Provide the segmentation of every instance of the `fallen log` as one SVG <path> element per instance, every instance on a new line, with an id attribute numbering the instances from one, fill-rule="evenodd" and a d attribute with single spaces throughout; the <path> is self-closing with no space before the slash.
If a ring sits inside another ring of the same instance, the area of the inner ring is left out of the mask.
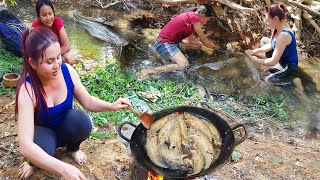
<path id="1" fill-rule="evenodd" d="M 79 13 L 75 11 L 73 14 L 75 18 L 91 35 L 107 42 L 109 42 L 116 45 L 117 46 L 124 46 L 128 45 L 129 42 L 116 33 L 111 30 L 107 28 L 103 25 L 97 22 L 92 21 L 84 18 Z"/>
<path id="2" fill-rule="evenodd" d="M 314 20 L 313 20 L 311 15 L 305 10 L 303 12 L 303 16 L 316 30 L 320 35 L 320 28 Z"/>
<path id="3" fill-rule="evenodd" d="M 207 3 L 208 0 L 156 0 L 156 2 L 158 2 L 162 4 L 164 5 L 162 6 L 173 7 L 178 7 L 182 5 L 191 4 L 200 4 Z"/>
<path id="4" fill-rule="evenodd" d="M 271 4 L 270 0 L 265 0 L 265 2 L 268 8 L 272 5 Z"/>
<path id="5" fill-rule="evenodd" d="M 298 40 L 296 41 L 300 41 L 301 35 L 301 25 L 302 23 L 301 18 L 302 10 L 299 8 L 297 8 L 294 12 L 294 25 L 292 29 L 294 31 L 296 39 Z"/>
<path id="6" fill-rule="evenodd" d="M 310 8 L 316 11 L 320 11 L 320 2 L 319 2 L 312 0 L 305 0 L 302 2 L 308 5 L 310 5 Z"/>
<path id="7" fill-rule="evenodd" d="M 320 13 L 317 11 L 312 9 L 307 6 L 292 0 L 284 0 L 285 2 L 291 4 L 307 11 L 312 14 L 319 16 L 320 16 Z"/>
<path id="8" fill-rule="evenodd" d="M 254 10 L 254 9 L 241 6 L 241 5 L 235 3 L 228 0 L 212 0 L 215 1 L 219 2 L 225 5 L 230 7 L 231 8 L 245 12 L 253 12 Z"/>
<path id="9" fill-rule="evenodd" d="M 118 3 L 122 2 L 123 1 L 116 0 L 113 2 L 109 3 L 105 5 L 103 5 L 103 3 L 99 0 L 95 0 L 100 6 L 100 7 L 104 9 L 112 6 Z"/>
<path id="10" fill-rule="evenodd" d="M 108 20 L 104 17 L 95 17 L 97 18 L 93 17 L 89 17 L 83 16 L 79 14 L 77 14 L 78 16 L 84 19 L 85 19 L 99 23 L 110 26 L 115 26 L 116 23 L 114 21 L 110 21 Z"/>
<path id="11" fill-rule="evenodd" d="M 247 5 L 250 5 L 256 1 L 252 0 L 242 0 L 243 3 Z"/>

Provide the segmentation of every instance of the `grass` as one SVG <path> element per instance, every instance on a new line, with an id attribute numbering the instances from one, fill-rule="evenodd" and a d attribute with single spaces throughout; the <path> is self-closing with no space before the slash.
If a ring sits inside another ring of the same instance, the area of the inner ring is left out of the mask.
<path id="1" fill-rule="evenodd" d="M 131 97 L 130 100 L 134 107 L 138 107 L 141 104 L 147 106 L 149 114 L 164 108 L 189 104 L 194 104 L 201 101 L 201 99 L 198 93 L 198 89 L 191 84 L 188 83 L 184 84 L 178 84 L 172 81 L 162 81 L 158 79 L 154 79 L 142 81 L 136 80 L 132 74 L 125 74 L 121 72 L 117 61 L 110 64 L 97 66 L 93 73 L 88 74 L 87 72 L 80 73 L 82 82 L 89 92 L 89 93 L 106 101 L 113 102 L 121 97 Z M 91 113 L 95 123 L 99 125 L 103 125 L 109 121 L 112 121 L 118 124 L 124 121 L 133 121 L 138 118 L 132 112 L 125 110 L 127 111 L 122 111 L 103 113 Z M 157 99 L 147 98 L 146 93 L 158 92 L 161 95 Z"/>
<path id="2" fill-rule="evenodd" d="M 14 55 L 10 52 L 5 49 L 4 47 L 0 46 L 0 72 L 9 73 L 13 72 L 16 73 L 20 74 L 22 69 L 22 58 L 20 58 Z"/>
<path id="3" fill-rule="evenodd" d="M 16 0 L 2 0 L 2 4 L 9 3 L 13 6 L 17 5 L 17 4 Z"/>
<path id="4" fill-rule="evenodd" d="M 133 74 L 126 74 L 120 70 L 119 65 L 117 61 L 109 61 L 109 64 L 98 65 L 93 72 L 89 73 L 81 70 L 81 66 L 76 67 L 84 85 L 91 94 L 104 100 L 112 103 L 120 97 L 130 97 L 131 102 L 136 109 L 141 104 L 147 107 L 149 113 L 165 108 L 188 104 L 193 105 L 203 100 L 200 96 L 197 88 L 192 83 L 180 83 L 172 81 L 165 81 L 157 79 L 151 79 L 143 81 L 137 80 Z M 236 97 L 228 96 L 226 98 L 227 103 L 210 99 L 206 99 L 210 104 L 223 110 L 236 117 L 252 117 L 256 118 L 268 116 L 280 122 L 285 122 L 293 119 L 289 114 L 287 98 L 280 95 L 273 95 L 269 96 L 247 97 L 243 100 Z M 93 117 L 95 124 L 102 126 L 110 121 L 118 124 L 124 121 L 136 121 L 138 117 L 131 112 L 127 110 L 123 111 L 100 113 L 89 113 Z M 21 73 L 22 65 L 22 59 L 15 56 L 0 46 L 0 72 L 10 72 Z M 0 82 L 0 96 L 5 96 L 14 97 L 15 93 L 13 88 L 7 88 Z M 153 99 L 145 97 L 147 93 L 158 92 L 159 97 Z"/>
<path id="5" fill-rule="evenodd" d="M 262 118 L 267 116 L 277 121 L 282 122 L 297 120 L 296 114 L 291 115 L 287 112 L 290 112 L 289 106 L 287 100 L 288 97 L 285 97 L 281 95 L 271 95 L 267 96 L 245 97 L 240 99 L 236 97 L 231 96 L 227 96 L 225 101 L 217 101 L 210 99 L 207 101 L 215 107 L 218 107 L 224 111 L 227 112 L 235 117 L 245 118 L 247 117 Z"/>
<path id="6" fill-rule="evenodd" d="M 104 100 L 112 103 L 120 97 L 130 97 L 130 100 L 134 107 L 137 107 L 138 103 L 147 106 L 149 114 L 160 109 L 182 105 L 194 105 L 203 100 L 208 101 L 212 106 L 217 107 L 235 117 L 246 118 L 246 117 L 263 118 L 268 116 L 280 122 L 284 122 L 296 120 L 287 113 L 290 112 L 287 101 L 287 97 L 283 97 L 282 95 L 275 95 L 252 97 L 239 98 L 231 96 L 227 96 L 225 101 L 214 100 L 214 97 L 207 99 L 200 97 L 198 89 L 193 84 L 189 83 L 180 84 L 180 83 L 172 81 L 164 81 L 157 79 L 151 79 L 143 81 L 136 80 L 135 76 L 131 74 L 124 74 L 119 67 L 118 62 L 114 61 L 107 65 L 99 65 L 91 74 L 84 71 L 80 73 L 81 79 L 84 85 L 91 94 Z M 124 121 L 137 121 L 137 116 L 129 111 L 125 110 L 123 111 L 100 113 L 90 113 L 94 120 L 95 124 L 102 126 L 103 125 L 110 121 L 118 124 Z M 157 99 L 151 99 L 146 97 L 146 94 L 151 92 L 158 92 L 161 96 Z"/>
<path id="7" fill-rule="evenodd" d="M 14 55 L 10 52 L 5 49 L 4 47 L 0 46 L 0 73 L 16 73 L 21 74 L 22 68 L 22 58 L 20 58 Z M 9 88 L 4 86 L 2 82 L 0 84 L 0 96 L 4 96 L 13 97 L 15 96 L 15 88 Z"/>

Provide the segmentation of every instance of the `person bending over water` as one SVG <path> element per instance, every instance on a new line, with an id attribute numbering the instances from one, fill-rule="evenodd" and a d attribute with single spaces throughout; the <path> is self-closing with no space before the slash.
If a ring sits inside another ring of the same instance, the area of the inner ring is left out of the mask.
<path id="1" fill-rule="evenodd" d="M 55 11 L 53 6 L 50 0 L 37 0 L 36 2 L 36 6 L 37 20 L 33 22 L 32 27 L 34 28 L 40 26 L 44 26 L 52 30 L 53 33 L 58 37 L 61 48 L 62 61 L 68 63 L 72 65 L 75 64 L 75 60 L 74 56 L 70 51 L 70 44 L 66 31 L 64 27 L 64 24 L 61 18 L 55 15 Z"/>
<path id="2" fill-rule="evenodd" d="M 206 24 L 212 17 L 212 9 L 210 5 L 205 4 L 200 6 L 195 12 L 191 11 L 185 12 L 177 15 L 166 24 L 161 30 L 157 38 L 155 43 L 155 47 L 156 51 L 167 58 L 169 58 L 174 64 L 167 65 L 143 70 L 139 72 L 139 75 L 143 77 L 153 73 L 168 72 L 176 70 L 180 70 L 188 66 L 189 66 L 189 62 L 182 52 L 180 51 L 179 46 L 183 39 L 188 38 L 188 43 L 185 45 L 188 47 L 195 48 L 199 48 L 203 47 L 212 48 L 217 47 L 205 35 L 203 31 L 202 26 Z M 196 39 L 194 35 L 195 31 L 200 40 Z"/>
<path id="3" fill-rule="evenodd" d="M 57 36 L 50 29 L 40 26 L 23 33 L 23 68 L 20 82 L 17 88 L 15 113 L 18 123 L 18 134 L 19 150 L 22 156 L 23 156 L 34 165 L 44 170 L 57 173 L 67 180 L 74 179 L 85 179 L 84 175 L 74 166 L 57 159 L 53 156 L 57 147 L 65 147 L 70 152 L 73 159 L 77 164 L 82 165 L 86 162 L 87 155 L 79 149 L 81 142 L 87 139 L 92 129 L 92 123 L 88 114 L 84 111 L 80 109 L 73 109 L 73 96 L 86 109 L 93 112 L 115 111 L 123 109 L 131 106 L 128 99 L 120 98 L 112 103 L 106 102 L 90 95 L 82 84 L 76 71 L 71 65 L 62 62 L 61 51 Z M 24 161 L 19 170 L 19 177 L 23 179 L 28 178 L 32 173 L 34 168 Z"/>
<path id="4" fill-rule="evenodd" d="M 293 75 L 298 65 L 298 57 L 297 50 L 296 41 L 295 37 L 293 33 L 289 28 L 286 22 L 286 16 L 288 12 L 284 3 L 280 3 L 278 4 L 273 4 L 267 9 L 266 16 L 268 26 L 272 29 L 272 34 L 269 42 L 265 45 L 259 48 L 252 50 L 246 50 L 245 53 L 249 55 L 254 55 L 260 53 L 266 53 L 266 59 L 260 59 L 256 57 L 251 58 L 253 61 L 266 66 L 270 67 L 264 76 L 266 82 L 276 82 L 280 78 L 286 77 L 287 78 L 292 75 Z"/>

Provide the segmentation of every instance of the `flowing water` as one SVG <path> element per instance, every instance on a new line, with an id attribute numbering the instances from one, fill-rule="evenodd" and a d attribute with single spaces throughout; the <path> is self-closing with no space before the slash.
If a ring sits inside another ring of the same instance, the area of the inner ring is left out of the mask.
<path id="1" fill-rule="evenodd" d="M 246 56 L 226 51 L 217 51 L 211 56 L 205 54 L 200 51 L 185 51 L 185 53 L 191 65 L 185 71 L 160 74 L 155 76 L 164 79 L 171 79 L 179 81 L 189 81 L 196 84 L 200 84 L 204 86 L 210 94 L 222 94 L 254 97 L 283 96 L 288 102 L 293 114 L 306 119 L 311 109 L 319 111 L 320 99 L 320 63 L 315 59 L 301 59 L 299 66 L 299 78 L 294 79 L 294 83 L 287 86 L 276 86 L 262 82 L 260 79 L 260 75 L 265 69 L 252 63 Z M 157 54 L 153 47 L 155 39 L 159 32 L 159 28 L 155 29 L 133 26 L 119 14 L 115 11 L 90 8 L 83 8 L 67 5 L 55 5 L 56 10 L 56 14 L 62 18 L 72 46 L 72 50 L 76 55 L 76 57 L 85 63 L 90 61 L 99 61 L 104 62 L 110 59 L 119 59 L 122 68 L 131 72 L 136 72 L 142 69 L 172 63 L 158 54 Z M 78 11 L 85 15 L 110 19 L 110 22 L 115 22 L 115 27 L 110 27 L 123 38 L 129 41 L 129 46 L 119 47 L 91 36 L 87 30 L 77 22 L 73 15 L 74 11 Z M 29 27 L 36 18 L 35 9 L 35 5 L 30 3 L 23 3 L 19 1 L 18 7 L 8 7 L 8 10 L 13 13 L 19 18 Z"/>

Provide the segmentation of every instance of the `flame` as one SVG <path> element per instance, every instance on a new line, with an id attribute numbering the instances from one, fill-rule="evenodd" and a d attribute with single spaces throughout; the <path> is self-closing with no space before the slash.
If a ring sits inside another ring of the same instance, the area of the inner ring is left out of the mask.
<path id="1" fill-rule="evenodd" d="M 148 172 L 148 176 L 147 180 L 163 180 L 163 176 L 159 175 L 155 175 L 150 171 Z"/>

